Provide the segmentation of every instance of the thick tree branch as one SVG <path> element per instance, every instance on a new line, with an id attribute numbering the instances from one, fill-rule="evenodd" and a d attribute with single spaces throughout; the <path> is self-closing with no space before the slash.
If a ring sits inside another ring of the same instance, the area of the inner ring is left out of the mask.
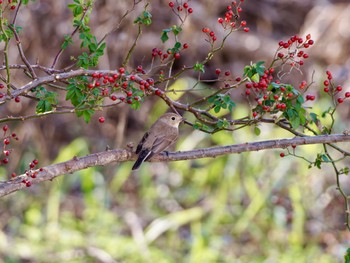
<path id="1" fill-rule="evenodd" d="M 223 155 L 246 152 L 280 148 L 284 149 L 292 145 L 299 145 L 318 144 L 342 142 L 350 142 L 350 134 L 334 134 L 332 135 L 325 135 L 305 137 L 297 137 L 290 139 L 271 140 L 265 141 L 223 146 L 219 146 L 188 151 L 169 153 L 153 157 L 151 161 L 158 162 L 186 160 L 211 157 L 212 158 Z M 22 180 L 26 179 L 30 180 L 33 185 L 45 181 L 52 180 L 56 177 L 62 175 L 75 172 L 89 167 L 106 165 L 115 162 L 121 162 L 132 161 L 136 159 L 136 157 L 130 149 L 115 149 L 92 154 L 82 157 L 75 157 L 68 161 L 44 167 L 42 171 L 36 170 L 38 173 L 34 179 L 29 179 L 27 175 L 21 175 L 11 180 L 3 182 L 0 182 L 0 197 L 4 196 L 26 187 Z"/>

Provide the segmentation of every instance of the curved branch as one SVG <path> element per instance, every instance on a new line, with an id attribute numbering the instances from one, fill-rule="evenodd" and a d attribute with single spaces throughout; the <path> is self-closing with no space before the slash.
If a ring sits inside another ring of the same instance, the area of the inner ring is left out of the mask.
<path id="1" fill-rule="evenodd" d="M 350 142 L 350 134 L 334 134 L 332 135 L 325 135 L 305 137 L 296 137 L 291 139 L 269 140 L 265 141 L 223 146 L 219 146 L 188 151 L 168 153 L 159 155 L 152 158 L 151 162 L 160 162 L 186 160 L 211 157 L 212 158 L 223 155 L 269 149 L 286 148 L 292 145 L 302 145 L 328 143 L 345 142 Z M 37 184 L 44 181 L 52 180 L 58 176 L 71 173 L 94 166 L 103 166 L 115 162 L 121 162 L 132 161 L 136 159 L 136 157 L 130 149 L 116 149 L 92 154 L 82 157 L 74 157 L 73 159 L 60 163 L 47 166 L 39 170 L 33 171 L 38 173 L 34 179 L 29 179 L 32 184 Z M 27 175 L 23 174 L 11 180 L 3 182 L 0 182 L 0 197 L 4 196 L 26 187 L 22 180 L 27 179 Z"/>

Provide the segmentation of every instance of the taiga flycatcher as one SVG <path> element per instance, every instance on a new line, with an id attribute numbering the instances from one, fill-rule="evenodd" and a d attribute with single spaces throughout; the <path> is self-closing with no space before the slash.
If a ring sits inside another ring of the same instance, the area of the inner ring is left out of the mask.
<path id="1" fill-rule="evenodd" d="M 178 129 L 179 125 L 184 119 L 180 115 L 173 113 L 166 113 L 159 118 L 151 127 L 145 134 L 138 145 L 135 153 L 138 154 L 138 158 L 132 168 L 132 170 L 138 169 L 142 162 L 146 161 L 152 158 L 152 156 L 156 155 L 163 151 L 176 141 L 179 133 Z"/>

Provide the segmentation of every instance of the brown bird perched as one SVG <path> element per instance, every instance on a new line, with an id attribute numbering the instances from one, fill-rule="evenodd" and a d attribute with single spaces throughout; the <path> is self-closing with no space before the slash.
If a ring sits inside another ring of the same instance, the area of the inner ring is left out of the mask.
<path id="1" fill-rule="evenodd" d="M 132 170 L 138 169 L 143 162 L 148 160 L 152 158 L 152 156 L 156 155 L 163 151 L 171 145 L 177 140 L 179 132 L 178 129 L 179 125 L 184 119 L 180 115 L 173 113 L 166 113 L 159 118 L 151 127 L 145 134 L 138 145 L 135 153 L 138 154 L 138 158 L 132 168 Z"/>

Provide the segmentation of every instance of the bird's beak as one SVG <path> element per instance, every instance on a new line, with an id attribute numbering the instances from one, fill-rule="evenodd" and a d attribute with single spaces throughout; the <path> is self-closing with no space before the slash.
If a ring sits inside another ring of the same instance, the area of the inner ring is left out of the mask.
<path id="1" fill-rule="evenodd" d="M 181 120 L 182 124 L 183 123 L 187 120 L 186 119 L 182 117 Z"/>

